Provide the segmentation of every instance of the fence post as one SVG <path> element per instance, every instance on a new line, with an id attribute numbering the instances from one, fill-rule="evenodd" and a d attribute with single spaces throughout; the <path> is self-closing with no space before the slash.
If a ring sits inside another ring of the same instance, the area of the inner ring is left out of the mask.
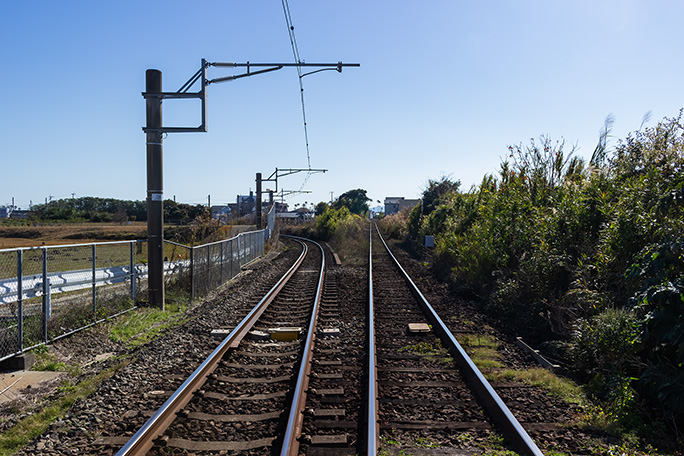
<path id="1" fill-rule="evenodd" d="M 259 231 L 262 227 L 262 173 L 256 173 L 256 202 L 255 206 L 256 220 L 256 227 Z"/>
<path id="2" fill-rule="evenodd" d="M 23 250 L 19 249 L 17 251 L 17 276 L 18 280 L 17 282 L 18 304 L 18 350 L 23 352 L 23 282 Z"/>
<path id="3" fill-rule="evenodd" d="M 96 298 L 96 245 L 92 243 L 92 301 L 93 319 L 97 315 Z"/>
<path id="4" fill-rule="evenodd" d="M 43 247 L 42 250 L 42 293 L 43 291 L 42 301 L 43 339 L 46 344 L 48 341 L 47 327 L 48 319 L 48 303 L 49 283 L 47 279 L 47 248 Z"/>
<path id="5" fill-rule="evenodd" d="M 234 245 L 233 247 L 234 241 L 230 239 L 230 278 L 231 280 L 234 276 Z"/>
<path id="6" fill-rule="evenodd" d="M 194 278 L 195 280 L 194 273 L 195 266 L 194 259 L 194 246 L 190 246 L 190 283 L 191 281 L 190 288 L 190 302 L 192 303 L 194 300 L 195 289 Z"/>
<path id="7" fill-rule="evenodd" d="M 205 276 L 204 284 L 205 282 L 205 288 L 202 292 L 204 296 L 210 287 L 213 287 L 213 266 L 211 254 L 212 246 L 209 245 L 205 247 L 207 251 L 207 263 L 204 270 Z"/>
<path id="8" fill-rule="evenodd" d="M 131 241 L 129 245 L 130 247 L 130 269 L 131 291 L 131 298 L 135 303 L 136 295 L 136 279 L 134 259 L 134 243 L 137 241 Z"/>
<path id="9" fill-rule="evenodd" d="M 240 268 L 245 264 L 244 255 L 246 254 L 245 247 L 245 237 L 242 232 L 238 238 L 238 246 L 239 264 Z"/>
<path id="10" fill-rule="evenodd" d="M 223 253 L 224 247 L 224 243 L 223 241 L 219 243 L 220 249 L 220 277 L 219 279 L 221 286 L 224 282 L 224 272 L 223 274 L 224 266 L 224 251 Z"/>
<path id="11" fill-rule="evenodd" d="M 46 310 L 46 314 L 47 316 L 46 321 L 50 319 L 51 317 L 51 283 L 49 278 L 46 280 L 47 284 L 47 289 Z M 46 326 L 46 343 L 47 341 L 47 324 Z"/>

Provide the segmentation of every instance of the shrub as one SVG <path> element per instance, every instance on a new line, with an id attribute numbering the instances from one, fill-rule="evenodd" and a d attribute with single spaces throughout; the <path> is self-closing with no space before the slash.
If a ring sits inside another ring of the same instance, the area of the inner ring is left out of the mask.
<path id="1" fill-rule="evenodd" d="M 407 228 L 408 224 L 409 212 L 413 213 L 408 208 L 404 208 L 400 212 L 383 217 L 378 223 L 379 228 L 391 239 L 398 239 L 402 240 L 405 239 L 408 233 Z"/>
<path id="2" fill-rule="evenodd" d="M 326 240 L 330 240 L 332 236 L 335 232 L 341 220 L 351 216 L 349 209 L 344 206 L 336 209 L 330 207 L 326 208 L 324 212 L 316 218 L 315 225 L 315 231 L 319 238 Z"/>

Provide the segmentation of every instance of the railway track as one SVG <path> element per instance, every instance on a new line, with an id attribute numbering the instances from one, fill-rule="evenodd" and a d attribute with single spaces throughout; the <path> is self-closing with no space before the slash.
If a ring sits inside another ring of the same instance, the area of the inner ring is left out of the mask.
<path id="1" fill-rule="evenodd" d="M 402 441 L 401 450 L 414 455 L 433 454 L 432 448 L 458 448 L 466 440 L 484 440 L 494 431 L 501 430 L 513 448 L 525 454 L 542 454 L 539 449 L 466 354 L 456 339 L 391 253 L 376 228 L 371 227 L 370 272 L 372 290 L 369 296 L 370 314 L 373 320 L 369 335 L 371 357 L 375 359 L 375 383 L 369 375 L 368 454 L 376 454 L 380 449 L 391 454 L 395 443 Z M 377 404 L 374 415 L 372 404 Z"/>
<path id="2" fill-rule="evenodd" d="M 465 441 L 482 441 L 501 431 L 511 448 L 525 454 L 542 454 L 465 353 L 459 344 L 393 256 L 375 228 L 371 226 L 367 276 L 326 272 L 324 249 L 305 240 L 298 240 L 303 246 L 301 258 L 273 288 L 120 451 L 117 455 L 210 453 L 237 454 L 324 455 L 335 456 L 365 454 L 462 454 Z"/>
<path id="3" fill-rule="evenodd" d="M 297 425 L 288 422 L 291 403 L 297 404 L 297 394 L 292 394 L 306 374 L 298 371 L 303 365 L 306 369 L 307 360 L 304 336 L 308 341 L 315 330 L 315 314 L 318 305 L 324 268 L 322 249 L 310 243 L 299 242 L 303 247 L 301 256 L 292 268 L 177 390 L 117 454 L 122 455 L 151 454 L 185 454 L 189 452 L 228 451 L 241 454 L 269 454 L 275 448 L 291 446 L 285 431 Z"/>

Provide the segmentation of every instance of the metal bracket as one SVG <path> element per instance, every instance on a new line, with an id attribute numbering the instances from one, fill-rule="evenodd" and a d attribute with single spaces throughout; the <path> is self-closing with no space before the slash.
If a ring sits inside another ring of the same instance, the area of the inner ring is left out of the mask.
<path id="1" fill-rule="evenodd" d="M 201 100 L 201 124 L 197 127 L 180 127 L 142 128 L 145 133 L 152 132 L 170 133 L 191 132 L 207 132 L 206 115 L 206 87 L 211 84 L 230 81 L 246 77 L 279 70 L 285 67 L 316 67 L 320 69 L 301 75 L 304 76 L 326 70 L 334 70 L 341 72 L 343 67 L 359 67 L 361 64 L 346 64 L 341 62 L 333 63 L 307 63 L 303 62 L 291 63 L 260 63 L 208 62 L 202 58 L 200 69 L 176 92 L 142 93 L 144 99 L 153 98 L 169 99 L 184 98 L 196 98 Z M 207 68 L 211 66 L 219 68 L 235 68 L 242 67 L 246 68 L 246 73 L 207 80 Z M 196 92 L 187 92 L 194 84 L 200 80 L 200 90 Z M 263 70 L 252 71 L 252 67 L 263 67 Z M 303 170 L 307 171 L 321 171 L 319 170 Z"/>
<path id="2" fill-rule="evenodd" d="M 316 173 L 320 172 L 324 173 L 328 171 L 327 169 L 310 169 L 312 168 L 304 169 L 282 169 L 276 168 L 274 172 L 267 178 L 261 181 L 268 181 L 275 182 L 275 191 L 277 195 L 278 189 L 278 178 L 297 173 L 302 172 Z"/>
<path id="3" fill-rule="evenodd" d="M 197 127 L 172 127 L 150 128 L 144 127 L 142 128 L 145 133 L 152 132 L 170 133 L 191 132 L 207 132 L 206 115 L 206 88 L 207 84 L 206 75 L 206 70 L 209 65 L 204 58 L 202 60 L 201 68 L 187 81 L 181 87 L 177 92 L 171 92 L 149 93 L 143 92 L 142 95 L 145 99 L 151 98 L 172 99 L 186 99 L 193 98 L 200 99 L 201 103 L 201 124 Z M 200 90 L 197 92 L 186 92 L 198 81 L 200 81 Z"/>

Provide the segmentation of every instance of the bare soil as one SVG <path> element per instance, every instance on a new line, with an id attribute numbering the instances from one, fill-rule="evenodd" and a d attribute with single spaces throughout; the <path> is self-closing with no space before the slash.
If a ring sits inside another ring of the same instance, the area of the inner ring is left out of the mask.
<path id="1" fill-rule="evenodd" d="M 6 249 L 22 247 L 33 247 L 47 245 L 59 245 L 108 241 L 140 239 L 146 237 L 146 222 L 131 222 L 130 224 L 96 223 L 49 225 L 50 226 L 15 226 L 9 225 L 0 227 L 0 249 Z"/>
<path id="2" fill-rule="evenodd" d="M 129 222 L 124 224 L 114 223 L 91 223 L 20 226 L 8 225 L 4 226 L 0 225 L 0 249 L 9 249 L 23 247 L 33 247 L 101 242 L 145 239 L 147 235 L 147 227 L 146 222 Z M 228 238 L 233 237 L 243 232 L 254 230 L 254 225 L 232 225 L 221 230 L 221 238 Z"/>

